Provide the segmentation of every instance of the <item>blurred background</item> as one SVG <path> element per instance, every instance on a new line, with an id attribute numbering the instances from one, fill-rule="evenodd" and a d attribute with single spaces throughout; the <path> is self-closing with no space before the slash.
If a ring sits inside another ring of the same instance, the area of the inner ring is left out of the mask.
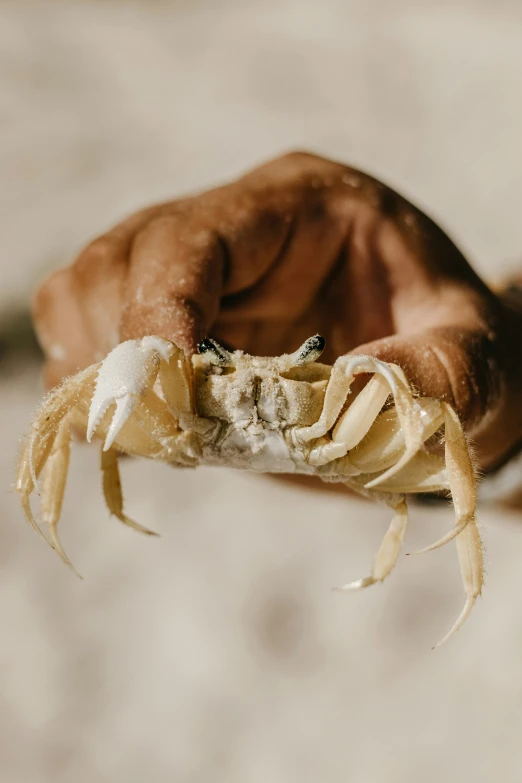
<path id="1" fill-rule="evenodd" d="M 61 529 L 64 545 L 85 581 L 77 580 L 27 527 L 10 488 L 20 438 L 41 395 L 39 358 L 27 314 L 30 294 L 50 269 L 68 263 L 84 243 L 133 210 L 153 202 L 214 185 L 290 148 L 302 148 L 352 163 L 388 182 L 442 223 L 486 278 L 503 276 L 522 258 L 520 187 L 522 179 L 522 5 L 514 0 L 205 0 L 12 0 L 0 0 L 0 416 L 2 477 L 0 547 L 0 781 L 12 783 L 177 782 L 247 783 L 339 781 L 405 783 L 520 781 L 522 772 L 522 512 L 484 504 L 480 516 L 487 546 L 488 586 L 469 623 L 444 649 L 430 651 L 460 611 L 463 597 L 454 545 L 418 558 L 403 558 L 388 582 L 361 595 L 331 593 L 330 587 L 365 574 L 389 520 L 389 512 L 341 494 L 323 495 L 263 478 L 215 469 L 180 475 L 162 465 L 126 462 L 123 475 L 129 514 L 161 532 L 161 539 L 143 539 L 109 518 L 101 497 L 97 450 L 75 448 Z M 406 551 L 433 541 L 453 523 L 450 507 L 440 504 L 413 506 Z"/>

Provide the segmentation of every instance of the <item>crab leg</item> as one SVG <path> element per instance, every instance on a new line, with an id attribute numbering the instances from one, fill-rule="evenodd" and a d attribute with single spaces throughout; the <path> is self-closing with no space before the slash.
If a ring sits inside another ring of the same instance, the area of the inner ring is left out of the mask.
<path id="1" fill-rule="evenodd" d="M 456 543 L 463 583 L 466 594 L 466 600 L 463 610 L 450 630 L 436 646 L 442 645 L 460 628 L 469 616 L 482 589 L 484 577 L 483 554 L 483 545 L 475 518 L 476 504 L 476 488 L 475 475 L 468 447 L 462 427 L 456 414 L 447 403 L 442 403 L 445 417 L 445 456 L 453 502 L 456 513 Z"/>
<path id="2" fill-rule="evenodd" d="M 324 466 L 326 475 L 331 472 L 344 476 L 356 476 L 362 487 L 372 482 L 377 477 L 370 475 L 378 473 L 382 475 L 386 469 L 398 462 L 405 450 L 405 444 L 396 409 L 392 408 L 382 412 L 377 418 L 367 434 L 358 445 L 343 457 Z M 402 490 L 395 484 L 393 475 L 379 486 L 379 490 L 399 492 L 425 492 L 438 490 L 427 488 L 432 485 L 427 476 L 444 468 L 442 461 L 438 467 L 426 465 L 427 474 L 423 475 L 420 469 L 415 468 L 411 473 L 408 469 L 410 462 L 395 474 L 401 482 L 408 476 L 409 488 Z M 426 398 L 422 400 L 421 421 L 423 428 L 421 439 L 424 443 L 440 428 L 445 420 L 438 401 Z M 413 460 L 413 464 L 417 464 L 426 452 L 419 451 Z M 416 489 L 415 480 L 422 483 Z M 428 459 L 433 455 L 428 455 Z"/>
<path id="3" fill-rule="evenodd" d="M 116 436 L 113 446 L 120 452 L 130 455 L 143 456 L 149 458 L 156 458 L 163 452 L 163 446 L 152 438 L 136 421 L 134 417 L 126 421 L 126 425 Z M 82 400 L 72 411 L 72 423 L 81 430 L 86 431 L 89 412 L 89 401 Z M 104 441 L 111 423 L 113 410 L 110 406 L 97 426 L 95 435 Z"/>
<path id="4" fill-rule="evenodd" d="M 191 431 L 200 435 L 204 435 L 216 425 L 196 415 L 193 399 L 192 374 L 191 364 L 182 350 L 174 346 L 174 351 L 168 362 L 163 360 L 160 365 L 159 380 L 165 402 L 170 412 L 175 417 L 182 431 Z M 208 340 L 199 344 L 198 348 L 200 352 L 210 357 L 210 362 L 219 366 L 233 366 L 233 356 L 212 341 Z M 202 349 L 207 342 L 211 347 Z"/>
<path id="5" fill-rule="evenodd" d="M 381 484 L 379 484 L 378 493 L 383 492 L 406 494 L 440 492 L 451 489 L 444 459 L 437 455 L 421 450 L 402 470 Z M 367 489 L 369 476 L 362 474 L 357 477 L 357 482 L 361 482 Z"/>
<path id="6" fill-rule="evenodd" d="M 358 590 L 383 581 L 390 573 L 396 564 L 406 532 L 408 520 L 408 512 L 404 497 L 399 497 L 398 501 L 388 503 L 394 508 L 395 512 L 389 527 L 383 539 L 375 559 L 371 575 L 341 586 L 335 589 L 342 591 Z"/>
<path id="7" fill-rule="evenodd" d="M 395 406 L 405 445 L 404 451 L 396 463 L 382 473 L 379 477 L 368 483 L 367 488 L 374 487 L 390 478 L 401 470 L 415 455 L 422 446 L 423 440 L 422 408 L 414 401 L 407 381 L 401 368 L 391 363 L 389 369 L 395 378 L 395 387 L 391 385 L 390 387 L 394 397 Z"/>
<path id="8" fill-rule="evenodd" d="M 351 464 L 359 469 L 361 473 L 374 473 L 383 471 L 395 464 L 402 455 L 405 449 L 405 442 L 396 409 L 390 408 L 379 415 L 365 437 L 355 449 L 349 454 Z M 420 417 L 423 430 L 421 437 L 423 444 L 438 431 L 445 421 L 439 401 L 428 398 L 416 400 L 421 409 Z"/>
<path id="9" fill-rule="evenodd" d="M 71 437 L 69 420 L 65 417 L 60 425 L 47 462 L 44 475 L 41 498 L 42 520 L 47 526 L 51 545 L 58 553 L 66 564 L 74 571 L 74 567 L 65 552 L 58 537 L 57 528 L 62 508 L 68 471 L 70 452 L 70 441 Z"/>
<path id="10" fill-rule="evenodd" d="M 350 414 L 350 408 L 356 404 L 357 399 L 342 416 L 334 432 L 339 440 L 346 439 L 351 448 L 357 445 L 368 431 L 376 418 L 389 393 L 393 394 L 398 419 L 404 439 L 405 449 L 395 464 L 370 483 L 370 487 L 375 486 L 402 469 L 417 452 L 422 444 L 423 427 L 421 421 L 422 409 L 414 401 L 403 372 L 399 366 L 387 364 L 369 356 L 345 356 L 338 359 L 333 368 L 321 415 L 317 422 L 309 427 L 299 428 L 293 433 L 297 443 L 305 443 L 325 435 L 328 428 L 324 429 L 336 411 L 338 416 L 344 403 L 339 404 L 339 400 L 346 388 L 345 383 L 348 379 L 348 391 L 356 374 L 365 373 L 373 373 L 374 377 L 359 395 L 362 399 L 355 414 Z M 339 444 L 333 443 L 319 446 L 311 451 L 310 460 L 313 464 L 324 464 L 327 460 L 343 455 Z M 339 384 L 339 371 L 344 374 L 344 382 Z M 328 394 L 332 386 L 331 398 L 337 404 L 329 403 Z M 355 437 L 351 440 L 350 427 L 355 430 Z M 322 450 L 331 448 L 329 458 Z M 381 381 L 371 384 L 380 375 Z"/>
<path id="11" fill-rule="evenodd" d="M 344 405 L 352 383 L 357 374 L 371 373 L 372 374 L 379 373 L 388 379 L 391 388 L 396 386 L 393 375 L 385 363 L 367 356 L 344 356 L 337 360 L 333 366 L 325 397 L 321 414 L 317 422 L 307 427 L 297 428 L 294 433 L 297 443 L 306 443 L 324 436 L 334 425 Z"/>
<path id="12" fill-rule="evenodd" d="M 385 378 L 375 374 L 339 419 L 332 432 L 332 442 L 312 449 L 309 459 L 310 464 L 319 466 L 344 456 L 362 440 L 369 430 L 390 394 L 390 387 Z"/>
<path id="13" fill-rule="evenodd" d="M 173 350 L 172 354 L 168 360 L 162 360 L 160 364 L 159 375 L 159 380 L 166 403 L 175 418 L 179 420 L 181 414 L 191 414 L 193 411 L 190 367 L 187 359 L 183 351 L 173 344 Z"/>
<path id="14" fill-rule="evenodd" d="M 72 411 L 78 400 L 82 398 L 82 394 L 88 394 L 95 377 L 98 365 L 88 368 L 73 378 L 67 379 L 54 391 L 50 394 L 38 412 L 32 425 L 29 438 L 20 458 L 15 485 L 16 491 L 20 494 L 21 502 L 26 518 L 34 529 L 45 539 L 33 516 L 30 505 L 30 496 L 34 489 L 38 490 L 37 481 L 48 459 L 54 444 L 62 420 Z"/>
<path id="15" fill-rule="evenodd" d="M 37 488 L 37 470 L 42 468 L 42 454 L 49 451 L 49 442 L 53 442 L 59 429 L 60 423 L 71 411 L 82 394 L 89 391 L 90 384 L 95 377 L 96 367 L 91 367 L 72 378 L 65 381 L 57 390 L 52 393 L 42 406 L 33 423 L 28 446 L 29 463 L 32 473 L 35 488 Z"/>
<path id="16" fill-rule="evenodd" d="M 39 449 L 37 457 L 35 458 L 32 447 L 32 441 L 33 435 L 30 442 L 26 445 L 19 464 L 15 486 L 16 491 L 20 494 L 20 500 L 25 515 L 28 521 L 35 531 L 45 540 L 46 540 L 32 513 L 30 501 L 30 496 L 35 488 L 35 484 L 43 468 L 48 457 L 54 442 L 54 438 L 48 437 L 43 442 L 43 448 Z"/>
<path id="17" fill-rule="evenodd" d="M 117 452 L 113 449 L 106 450 L 101 449 L 101 466 L 103 482 L 103 491 L 106 504 L 111 514 L 117 517 L 124 524 L 144 534 L 156 536 L 158 534 L 134 521 L 124 514 L 123 509 L 123 497 Z"/>
<path id="18" fill-rule="evenodd" d="M 331 372 L 330 379 L 327 386 L 322 410 L 320 417 L 316 423 L 307 427 L 301 427 L 294 429 L 293 436 L 295 441 L 298 445 L 309 442 L 317 438 L 323 437 L 334 425 L 346 401 L 353 378 L 348 377 L 340 368 L 334 365 Z"/>
<path id="19" fill-rule="evenodd" d="M 196 462 L 195 456 L 190 453 L 195 444 L 192 433 L 183 431 L 178 425 L 178 421 L 174 417 L 164 401 L 157 396 L 154 391 L 150 391 L 141 399 L 136 407 L 132 424 L 136 429 L 140 428 L 156 442 L 161 445 L 162 450 L 157 456 L 171 462 L 192 467 Z M 209 426 L 208 422 L 204 422 L 206 429 Z"/>
<path id="20" fill-rule="evenodd" d="M 178 423 L 163 400 L 161 400 L 152 390 L 141 398 L 136 408 L 135 416 L 136 422 L 150 434 L 153 439 L 161 443 L 176 437 L 179 432 Z"/>
<path id="21" fill-rule="evenodd" d="M 464 434 L 458 418 L 452 408 L 445 403 L 445 433 L 446 437 L 445 458 L 449 482 L 447 487 L 451 493 L 456 516 L 456 520 L 454 528 L 434 543 L 412 554 L 423 554 L 438 548 L 454 539 L 470 524 L 475 524 L 476 502 L 476 486 L 475 475 Z M 448 433 L 451 440 L 448 442 Z"/>

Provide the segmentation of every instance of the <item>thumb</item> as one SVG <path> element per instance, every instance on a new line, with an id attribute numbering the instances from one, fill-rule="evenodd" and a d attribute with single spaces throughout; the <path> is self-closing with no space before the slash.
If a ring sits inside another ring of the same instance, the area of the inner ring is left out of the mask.
<path id="1" fill-rule="evenodd" d="M 498 364 L 498 351 L 493 340 L 481 332 L 456 327 L 433 328 L 407 337 L 396 335 L 359 346 L 351 353 L 365 353 L 387 362 L 399 365 L 416 392 L 425 397 L 432 397 L 445 401 L 451 405 L 467 429 L 474 427 L 489 413 L 493 412 L 500 404 L 502 387 L 501 374 Z"/>

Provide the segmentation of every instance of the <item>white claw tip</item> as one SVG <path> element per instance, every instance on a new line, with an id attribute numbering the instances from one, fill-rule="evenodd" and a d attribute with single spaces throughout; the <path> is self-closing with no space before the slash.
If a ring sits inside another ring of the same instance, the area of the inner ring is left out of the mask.
<path id="1" fill-rule="evenodd" d="M 375 584 L 379 581 L 370 575 L 369 577 L 362 578 L 353 582 L 338 586 L 334 587 L 333 590 L 337 592 L 343 592 L 359 590 Z"/>
<path id="2" fill-rule="evenodd" d="M 477 596 L 469 595 L 461 613 L 452 627 L 447 633 L 431 650 L 434 650 L 440 647 L 448 641 L 463 625 L 469 617 L 475 605 Z"/>
<path id="3" fill-rule="evenodd" d="M 140 345 L 141 349 L 147 352 L 149 351 L 158 353 L 164 361 L 168 362 L 172 356 L 175 346 L 170 342 L 162 338 L 154 336 L 149 336 L 142 338 Z"/>
<path id="4" fill-rule="evenodd" d="M 116 409 L 103 447 L 104 451 L 108 451 L 113 444 L 117 436 L 132 413 L 138 402 L 138 398 L 132 395 L 126 395 L 116 400 Z"/>

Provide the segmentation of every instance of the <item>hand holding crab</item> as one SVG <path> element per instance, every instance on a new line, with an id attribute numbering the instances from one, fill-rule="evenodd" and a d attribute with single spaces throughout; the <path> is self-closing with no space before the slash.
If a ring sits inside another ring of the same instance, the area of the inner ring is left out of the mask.
<path id="1" fill-rule="evenodd" d="M 390 503 L 396 512 L 370 577 L 355 584 L 360 587 L 385 578 L 396 559 L 406 526 L 405 492 L 451 489 L 457 513 L 456 537 L 468 597 L 466 615 L 482 586 L 481 548 L 474 518 L 474 476 L 459 418 L 473 435 L 484 467 L 501 461 L 522 435 L 520 338 L 522 318 L 479 280 L 455 246 L 427 217 L 380 183 L 347 167 L 309 155 L 294 154 L 269 163 L 235 183 L 198 196 L 140 212 L 89 246 L 72 266 L 53 275 L 35 296 L 35 323 L 48 359 L 46 380 L 50 385 L 113 352 L 101 365 L 91 366 L 53 393 L 39 415 L 21 464 L 18 486 L 25 503 L 44 464 L 43 513 L 54 535 L 59 514 L 72 425 L 103 435 L 107 445 L 102 464 L 106 500 L 112 512 L 131 525 L 123 510 L 116 458 L 119 451 L 163 459 L 176 464 L 224 463 L 264 470 L 298 470 L 345 482 Z M 271 360 L 228 352 L 207 340 L 201 357 L 186 358 L 206 334 L 253 354 L 277 355 L 317 330 L 324 334 L 332 368 L 298 359 L 307 349 Z M 445 460 L 432 451 L 430 439 L 445 427 Z M 409 384 L 422 396 L 414 400 Z M 358 380 L 371 378 L 362 390 Z"/>

